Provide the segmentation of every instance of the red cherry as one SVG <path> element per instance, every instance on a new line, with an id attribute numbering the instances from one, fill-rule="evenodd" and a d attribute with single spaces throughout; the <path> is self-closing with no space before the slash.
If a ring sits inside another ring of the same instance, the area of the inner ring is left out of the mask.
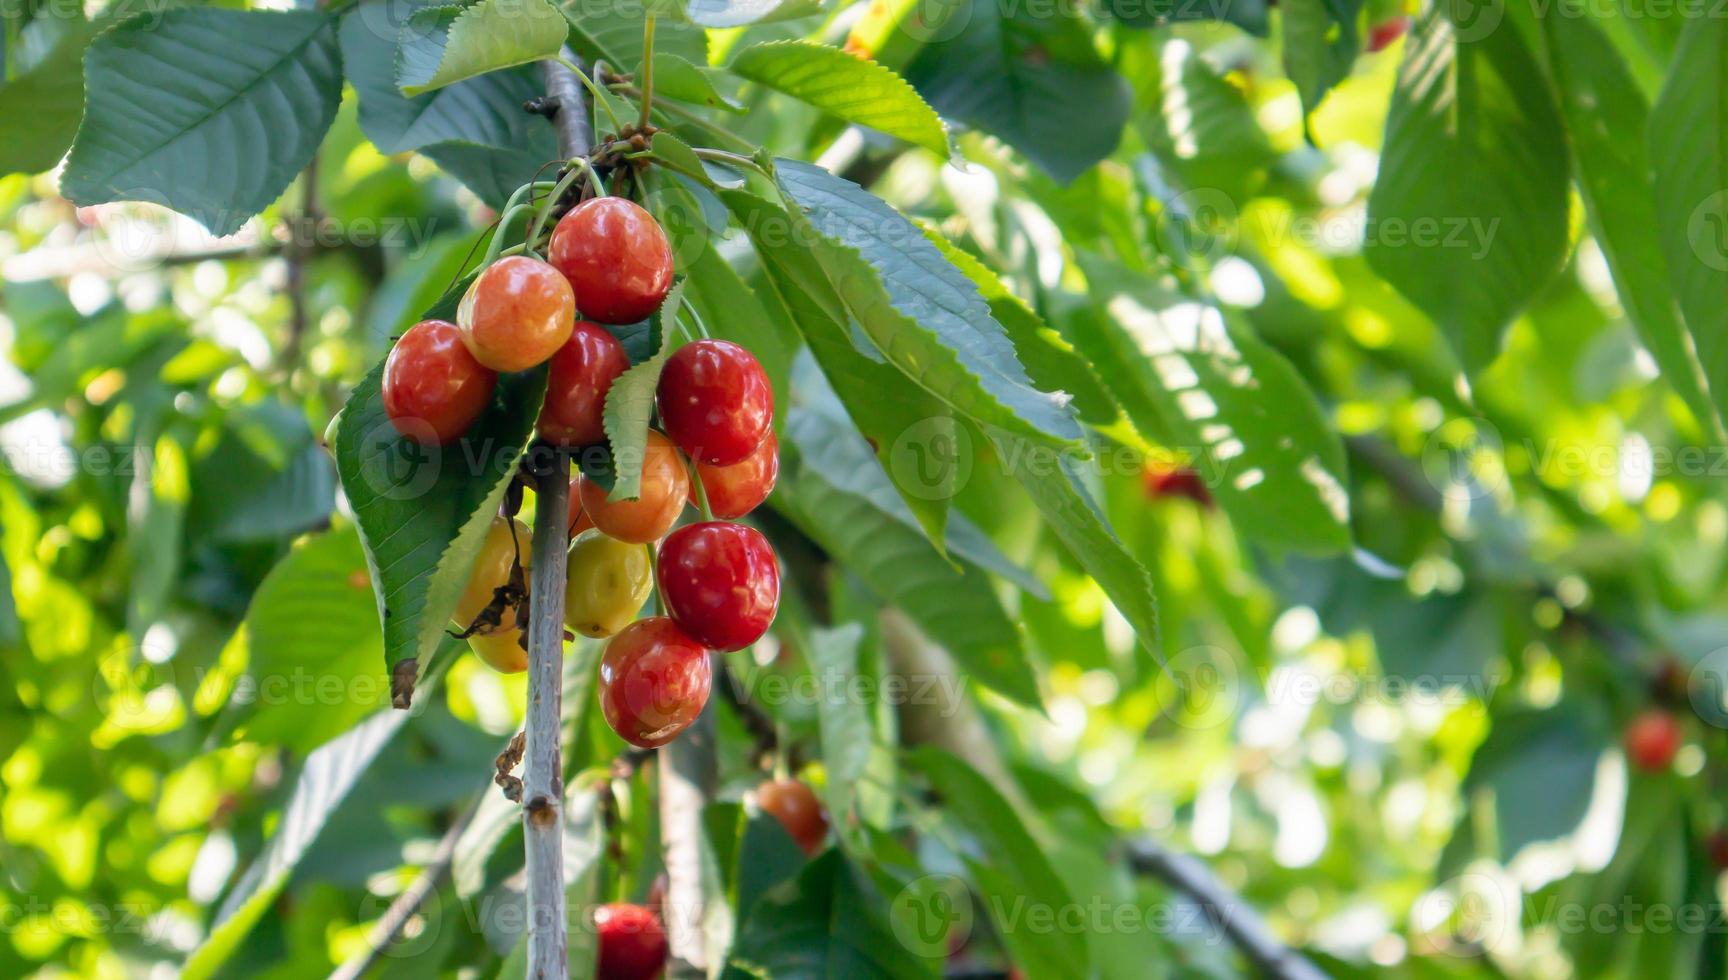
<path id="1" fill-rule="evenodd" d="M 1364 48 L 1367 53 L 1378 53 L 1390 46 L 1406 33 L 1410 19 L 1404 15 L 1374 24 L 1370 29 Z"/>
<path id="2" fill-rule="evenodd" d="M 612 324 L 634 323 L 647 317 L 659 307 L 673 280 L 673 261 L 670 245 L 665 232 L 649 212 L 631 201 L 617 197 L 599 197 L 583 202 L 566 214 L 557 224 L 550 239 L 548 259 L 572 285 L 582 317 Z"/>
<path id="3" fill-rule="evenodd" d="M 610 903 L 595 909 L 594 918 L 598 940 L 598 980 L 651 980 L 660 974 L 668 955 L 668 945 L 663 925 L 655 912 L 646 906 L 624 903 Z"/>
<path id="4" fill-rule="evenodd" d="M 1641 770 L 1653 773 L 1667 771 L 1683 740 L 1683 735 L 1679 722 L 1671 713 L 1658 709 L 1649 709 L 1634 717 L 1624 732 L 1625 751 L 1635 766 Z"/>
<path id="5" fill-rule="evenodd" d="M 764 812 L 770 813 L 782 824 L 793 839 L 808 856 L 819 851 L 827 835 L 828 820 L 813 790 L 800 780 L 788 778 L 764 783 L 756 789 L 758 804 Z"/>
<path id="6" fill-rule="evenodd" d="M 688 471 L 676 450 L 664 435 L 650 429 L 645 445 L 638 500 L 613 502 L 608 499 L 609 491 L 593 481 L 582 479 L 579 494 L 584 513 L 601 532 L 619 540 L 640 544 L 652 542 L 666 535 L 681 514 L 689 492 Z"/>
<path id="7" fill-rule="evenodd" d="M 777 438 L 771 429 L 762 444 L 743 461 L 729 466 L 717 466 L 699 462 L 696 468 L 712 514 L 715 518 L 734 519 L 746 515 L 765 500 L 775 485 L 779 469 Z M 695 503 L 693 486 L 692 504 Z"/>
<path id="8" fill-rule="evenodd" d="M 429 446 L 454 442 L 480 417 L 492 397 L 498 375 L 476 360 L 463 343 L 457 326 L 442 320 L 421 321 L 402 335 L 386 358 L 382 381 L 382 398 L 386 413 L 397 430 L 405 437 Z"/>
<path id="9" fill-rule="evenodd" d="M 657 561 L 658 583 L 668 613 L 693 640 L 713 649 L 732 652 L 758 641 L 775 619 L 779 595 L 779 570 L 772 547 L 757 530 L 740 524 L 712 521 L 688 525 L 670 534 L 662 544 Z"/>
<path id="10" fill-rule="evenodd" d="M 1143 475 L 1143 487 L 1148 497 L 1154 499 L 1179 497 L 1188 499 L 1209 510 L 1215 503 L 1205 480 L 1193 468 L 1162 466 L 1154 464 L 1148 466 Z"/>
<path id="11" fill-rule="evenodd" d="M 458 309 L 458 322 L 466 345 L 477 360 L 496 371 L 520 371 L 537 366 L 552 356 L 569 338 L 573 329 L 575 306 L 569 283 L 548 264 L 525 256 L 508 256 L 493 263 L 480 273 L 464 295 Z"/>
<path id="12" fill-rule="evenodd" d="M 771 427 L 774 406 L 772 388 L 760 364 L 745 348 L 728 341 L 705 339 L 686 344 L 668 358 L 658 383 L 657 402 L 664 430 L 690 458 L 712 465 L 727 466 L 742 462 L 761 445 Z"/>
<path id="13" fill-rule="evenodd" d="M 642 619 L 626 627 L 608 642 L 600 664 L 598 693 L 603 715 L 616 733 L 626 741 L 641 748 L 656 748 L 671 741 L 697 718 L 710 694 L 711 670 L 708 652 L 679 628 L 669 617 L 658 616 Z"/>
<path id="14" fill-rule="evenodd" d="M 630 366 L 622 344 L 605 328 L 588 321 L 577 321 L 567 342 L 551 357 L 546 397 L 538 422 L 539 434 L 546 440 L 565 447 L 578 447 L 600 443 L 605 437 L 601 416 L 605 398 L 614 380 Z"/>

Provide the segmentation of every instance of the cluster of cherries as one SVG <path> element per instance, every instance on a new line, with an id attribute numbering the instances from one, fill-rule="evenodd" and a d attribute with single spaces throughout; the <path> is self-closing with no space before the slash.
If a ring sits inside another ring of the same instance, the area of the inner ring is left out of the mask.
<path id="1" fill-rule="evenodd" d="M 669 742 L 700 713 L 710 690 L 709 651 L 741 650 L 763 636 L 777 612 L 780 573 L 772 547 L 757 530 L 734 522 L 765 500 L 778 475 L 778 446 L 772 430 L 773 393 L 765 372 L 748 350 L 728 341 L 701 339 L 673 351 L 663 367 L 656 394 L 660 430 L 649 430 L 641 458 L 614 460 L 618 468 L 640 465 L 640 492 L 635 500 L 612 501 L 608 488 L 581 474 L 571 482 L 565 625 L 586 636 L 611 639 L 601 660 L 599 692 L 603 713 L 619 736 L 642 748 Z M 546 260 L 512 255 L 486 266 L 463 295 L 455 324 L 431 319 L 402 335 L 386 360 L 382 386 L 385 411 L 403 436 L 431 446 L 451 443 L 466 433 L 491 402 L 498 374 L 551 364 L 537 431 L 543 442 L 576 450 L 604 442 L 603 407 L 612 383 L 631 365 L 619 340 L 605 325 L 638 322 L 658 310 L 672 282 L 672 254 L 665 232 L 647 211 L 623 198 L 599 197 L 575 206 L 553 229 Z M 455 612 L 457 626 L 484 662 L 506 673 L 527 669 L 521 617 L 531 556 L 527 528 L 511 517 L 494 520 Z M 635 619 L 657 581 L 666 614 Z M 715 518 L 673 529 L 688 502 Z"/>

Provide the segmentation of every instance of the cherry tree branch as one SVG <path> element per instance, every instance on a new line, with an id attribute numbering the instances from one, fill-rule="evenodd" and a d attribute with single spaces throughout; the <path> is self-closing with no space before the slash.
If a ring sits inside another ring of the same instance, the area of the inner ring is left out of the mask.
<path id="1" fill-rule="evenodd" d="M 707 916 L 701 859 L 703 810 L 713 800 L 717 786 L 717 762 L 714 700 L 711 696 L 697 720 L 671 743 L 657 750 L 662 855 L 668 879 L 667 896 L 664 905 L 669 951 L 668 978 L 707 976 L 708 968 L 705 927 Z M 722 675 L 723 667 L 718 654 L 712 654 L 712 673 Z M 716 676 L 714 683 L 725 684 L 724 676 Z"/>
<path id="2" fill-rule="evenodd" d="M 537 499 L 533 538 L 534 561 L 531 570 L 528 640 L 529 663 L 523 786 L 523 818 L 528 910 L 528 976 L 534 978 L 564 977 L 567 973 L 565 896 L 563 868 L 563 785 L 561 751 L 563 612 L 566 574 L 565 553 L 569 462 L 562 452 L 536 446 L 532 458 Z"/>

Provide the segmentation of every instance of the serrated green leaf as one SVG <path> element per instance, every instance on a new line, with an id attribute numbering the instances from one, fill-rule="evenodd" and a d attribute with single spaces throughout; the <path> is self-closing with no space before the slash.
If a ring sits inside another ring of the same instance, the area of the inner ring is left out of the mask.
<path id="1" fill-rule="evenodd" d="M 395 66 L 397 87 L 411 97 L 490 72 L 559 56 L 569 28 L 560 12 L 548 0 L 483 0 L 470 6 L 441 6 L 424 8 L 413 13 L 401 29 Z"/>
<path id="2" fill-rule="evenodd" d="M 857 57 L 832 46 L 801 40 L 762 42 L 740 50 L 727 67 L 735 74 L 808 103 L 843 120 L 872 128 L 947 157 L 950 151 L 947 131 L 938 115 L 908 82 L 881 64 Z"/>
<path id="3" fill-rule="evenodd" d="M 549 130 L 536 129 L 518 146 L 498 147 L 455 141 L 439 143 L 421 148 L 420 152 L 472 191 L 484 202 L 495 209 L 503 207 L 515 190 L 541 172 L 546 162 L 557 157 L 556 139 Z"/>
<path id="4" fill-rule="evenodd" d="M 817 258 L 840 297 L 881 355 L 947 404 L 978 421 L 1054 445 L 1077 446 L 1082 433 L 1064 396 L 1034 389 L 1003 328 L 993 318 L 975 286 L 928 241 L 921 230 L 876 196 L 815 166 L 783 159 L 776 163 L 778 180 L 794 218 L 803 222 Z"/>
<path id="5" fill-rule="evenodd" d="M 770 503 L 889 604 L 900 608 L 933 639 L 944 647 L 973 679 L 1020 703 L 1036 708 L 1042 706 L 1037 681 L 1028 663 L 1020 630 L 1008 617 L 987 577 L 973 565 L 961 570 L 938 554 L 923 537 L 878 510 L 868 499 L 837 489 L 818 468 L 801 460 L 786 469 Z"/>
<path id="6" fill-rule="evenodd" d="M 706 248 L 685 266 L 687 277 L 686 303 L 698 313 L 711 336 L 739 343 L 751 352 L 762 366 L 776 395 L 776 417 L 784 418 L 788 403 L 791 356 L 798 346 L 797 338 L 784 328 L 780 320 L 771 316 L 764 306 L 765 300 L 746 284 L 718 248 Z"/>
<path id="7" fill-rule="evenodd" d="M 1135 37 L 1123 45 L 1119 66 L 1135 87 L 1136 126 L 1164 169 L 1173 174 L 1181 185 L 1197 192 L 1219 191 L 1233 202 L 1245 202 L 1278 158 L 1248 99 L 1187 41 L 1148 34 Z"/>
<path id="8" fill-rule="evenodd" d="M 1423 12 L 1409 41 L 1388 118 L 1379 176 L 1369 200 L 1369 230 L 1365 253 L 1371 266 L 1437 323 L 1470 371 L 1484 367 L 1498 355 L 1504 329 L 1560 268 L 1567 252 L 1569 167 L 1564 133 L 1547 87 L 1516 29 L 1496 29 L 1479 38 L 1479 11 L 1469 0 L 1442 0 Z M 1478 29 L 1455 28 L 1453 16 Z"/>
<path id="9" fill-rule="evenodd" d="M 334 17 L 317 11 L 274 12 L 195 8 L 130 19 L 95 40 L 84 59 L 88 100 L 61 184 L 63 194 L 79 205 L 138 199 L 163 204 L 196 218 L 215 235 L 229 235 L 275 200 L 311 159 L 335 115 L 340 99 L 342 75 Z M 140 101 L 139 92 L 162 93 Z M 200 52 L 194 61 L 185 57 L 188 50 Z"/>
<path id="10" fill-rule="evenodd" d="M 1718 18 L 1707 18 L 1686 30 L 1649 121 L 1649 159 L 1654 168 L 1654 199 L 1661 252 L 1666 258 L 1667 283 L 1682 312 L 1715 405 L 1728 417 L 1728 292 L 1723 286 L 1728 268 L 1728 92 L 1728 27 Z M 1647 267 L 1634 276 L 1634 261 L 1646 266 L 1655 260 L 1641 231 L 1626 227 L 1642 218 L 1641 203 L 1621 184 L 1614 185 L 1613 200 L 1624 201 L 1624 220 L 1615 223 L 1623 239 L 1604 251 L 1620 261 L 1615 278 L 1639 314 L 1658 360 L 1675 389 L 1685 395 L 1692 376 L 1683 358 L 1684 338 L 1670 336 L 1661 324 L 1668 297 L 1662 294 L 1660 283 L 1647 282 Z M 1589 136 L 1580 148 L 1581 168 L 1600 159 Z M 1627 140 L 1603 135 L 1636 161 L 1643 156 L 1623 145 Z M 1604 186 L 1590 187 L 1590 200 L 1604 209 L 1610 202 L 1599 198 Z M 1621 107 L 1635 93 L 1621 93 L 1609 108 Z M 1662 338 L 1649 335 L 1660 328 Z"/>
<path id="11" fill-rule="evenodd" d="M 752 194 L 740 191 L 721 191 L 720 196 L 752 240 L 776 299 L 787 311 L 860 433 L 871 443 L 875 454 L 892 453 L 898 444 L 957 446 L 954 421 L 947 407 L 872 350 L 866 355 L 853 341 L 856 328 L 818 262 L 791 232 L 797 226 L 785 211 Z M 930 473 L 925 467 L 901 465 L 886 466 L 887 473 L 929 540 L 940 551 L 946 547 L 944 527 L 961 461 L 956 459 Z"/>
<path id="12" fill-rule="evenodd" d="M 1037 905 L 1061 910 L 1071 901 L 1063 882 L 1009 800 L 967 763 L 944 751 L 928 746 L 911 751 L 907 759 L 928 779 L 941 798 L 945 810 L 978 841 L 978 852 L 989 857 L 986 862 L 969 858 L 966 863 L 998 931 L 1021 966 L 1032 976 L 1087 976 L 1089 953 L 1084 934 L 1075 930 L 1026 928 L 1007 917 L 1015 910 Z"/>
<path id="13" fill-rule="evenodd" d="M 681 277 L 674 283 L 653 319 L 659 324 L 660 350 L 652 356 L 634 365 L 616 378 L 608 391 L 603 409 L 603 426 L 608 439 L 613 472 L 613 482 L 607 498 L 611 501 L 637 500 L 640 496 L 640 486 L 649 422 L 653 413 L 660 374 L 673 349 L 671 338 L 676 328 L 676 318 L 683 301 L 684 281 Z"/>
<path id="14" fill-rule="evenodd" d="M 940 114 L 998 137 L 1059 181 L 1068 182 L 1109 155 L 1117 146 L 1130 109 L 1128 86 L 1096 50 L 1089 27 L 1070 10 L 1036 11 L 1022 4 L 1007 7 L 990 0 L 971 0 L 969 12 L 963 4 L 954 18 L 967 17 L 959 33 L 925 46 L 903 72 L 906 78 Z"/>
<path id="15" fill-rule="evenodd" d="M 864 634 L 862 624 L 852 623 L 840 627 L 813 630 L 806 652 L 812 673 L 821 681 L 817 688 L 826 694 L 817 714 L 821 753 L 826 777 L 825 790 L 829 812 L 843 816 L 850 814 L 857 781 L 864 775 L 872 750 L 872 729 L 864 702 L 852 694 L 852 683 L 859 673 L 859 646 Z"/>
<path id="16" fill-rule="evenodd" d="M 364 543 L 380 620 L 383 624 L 385 660 L 392 670 L 405 661 L 417 659 L 421 673 L 442 636 L 488 528 L 532 436 L 545 393 L 546 368 L 500 376 L 492 406 L 458 442 L 442 447 L 426 447 L 400 436 L 384 411 L 380 387 L 384 363 L 382 359 L 355 388 L 336 422 L 334 447 L 339 477 Z"/>
<path id="17" fill-rule="evenodd" d="M 556 144 L 550 124 L 544 117 L 522 111 L 523 101 L 544 94 L 544 86 L 531 66 L 491 72 L 415 97 L 404 96 L 396 83 L 393 62 L 396 50 L 395 37 L 381 36 L 376 19 L 391 0 L 364 3 L 344 16 L 339 32 L 345 71 L 359 98 L 359 123 L 365 135 L 386 155 L 451 142 L 506 149 L 528 145 L 546 149 L 541 162 L 556 156 Z"/>

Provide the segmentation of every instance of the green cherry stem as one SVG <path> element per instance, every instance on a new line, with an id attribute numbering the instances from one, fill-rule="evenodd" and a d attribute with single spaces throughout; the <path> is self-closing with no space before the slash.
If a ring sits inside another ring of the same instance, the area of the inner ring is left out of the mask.
<path id="1" fill-rule="evenodd" d="M 702 147 L 693 148 L 696 156 L 702 159 L 709 160 L 752 171 L 765 178 L 772 179 L 770 174 L 759 164 L 754 160 L 743 155 L 722 150 Z"/>
<path id="2" fill-rule="evenodd" d="M 487 267 L 499 258 L 508 229 L 511 224 L 518 215 L 529 212 L 531 206 L 527 204 L 515 204 L 508 207 L 501 214 L 481 264 L 481 268 Z"/>
<path id="3" fill-rule="evenodd" d="M 638 125 L 638 130 L 646 130 L 650 124 L 653 96 L 654 41 L 655 37 L 656 16 L 650 15 L 645 18 L 643 48 L 642 85 L 642 95 Z"/>
<path id="4" fill-rule="evenodd" d="M 603 110 L 611 121 L 615 131 L 622 128 L 620 121 L 602 92 L 580 67 L 564 57 L 560 56 L 556 60 L 571 71 L 583 86 L 588 90 L 591 100 Z"/>
<path id="5" fill-rule="evenodd" d="M 697 508 L 703 521 L 708 522 L 714 519 L 705 488 L 700 478 L 699 470 L 694 460 L 684 457 L 690 481 L 695 493 Z"/>

